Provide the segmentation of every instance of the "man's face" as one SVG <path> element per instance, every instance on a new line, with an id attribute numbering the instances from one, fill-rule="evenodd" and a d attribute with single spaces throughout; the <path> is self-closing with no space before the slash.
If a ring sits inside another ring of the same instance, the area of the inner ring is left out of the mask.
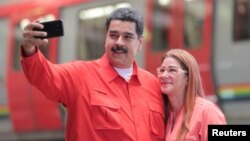
<path id="1" fill-rule="evenodd" d="M 141 49 L 142 45 L 142 37 L 138 37 L 136 33 L 136 27 L 135 23 L 126 21 L 114 20 L 110 21 L 110 25 L 106 35 L 105 49 L 109 59 L 110 63 L 114 66 L 120 68 L 127 68 L 131 66 L 135 58 L 137 52 Z"/>

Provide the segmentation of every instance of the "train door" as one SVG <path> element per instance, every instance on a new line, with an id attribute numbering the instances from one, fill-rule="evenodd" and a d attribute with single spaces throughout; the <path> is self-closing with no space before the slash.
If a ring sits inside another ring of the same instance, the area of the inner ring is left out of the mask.
<path id="1" fill-rule="evenodd" d="M 205 93 L 209 99 L 217 103 L 217 98 L 216 93 L 214 88 L 214 84 L 212 66 L 212 60 L 211 56 L 212 50 L 212 46 L 211 48 L 212 42 L 211 37 L 213 29 L 212 25 L 213 23 L 213 0 L 194 0 L 190 1 L 184 1 L 183 10 L 183 23 L 182 28 L 183 26 L 182 33 L 182 43 L 181 48 L 183 48 L 190 52 L 196 59 L 199 65 L 200 71 L 205 92 Z"/>
<path id="2" fill-rule="evenodd" d="M 212 16 L 212 9 L 213 5 L 212 0 L 181 0 L 157 1 L 153 1 L 149 0 L 148 4 L 149 10 L 148 15 L 147 26 L 149 31 L 147 44 L 146 61 L 147 59 L 146 69 L 150 70 L 151 72 L 155 73 L 155 68 L 160 65 L 161 58 L 165 52 L 169 49 L 176 48 L 181 48 L 186 50 L 192 54 L 197 60 L 199 65 L 205 91 L 207 96 L 212 100 L 216 100 L 214 89 L 213 82 L 211 63 L 211 48 Z"/>
<path id="3" fill-rule="evenodd" d="M 11 113 L 12 126 L 14 131 L 19 133 L 28 132 L 42 131 L 53 130 L 63 130 L 63 124 L 60 113 L 59 106 L 53 102 L 46 100 L 44 96 L 34 87 L 29 84 L 23 74 L 20 64 L 20 47 L 22 36 L 22 32 L 24 25 L 25 25 L 32 20 L 37 19 L 41 21 L 46 20 L 52 20 L 59 16 L 56 9 L 45 9 L 41 6 L 36 6 L 28 5 L 24 8 L 16 7 L 16 10 L 13 10 L 10 16 L 10 21 L 8 26 L 10 35 L 8 37 L 8 46 L 7 77 L 7 81 L 9 105 Z M 48 59 L 53 62 L 57 61 L 56 55 L 57 47 L 57 39 L 51 39 L 49 42 L 49 47 L 43 47 L 39 48 Z"/>

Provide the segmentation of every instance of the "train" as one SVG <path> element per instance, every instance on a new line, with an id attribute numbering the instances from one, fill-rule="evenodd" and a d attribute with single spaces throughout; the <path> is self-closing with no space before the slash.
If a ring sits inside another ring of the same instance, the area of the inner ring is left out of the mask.
<path id="1" fill-rule="evenodd" d="M 0 141 L 60 141 L 64 140 L 65 121 L 68 115 L 62 104 L 54 103 L 48 100 L 33 86 L 29 84 L 22 71 L 20 64 L 20 46 L 22 39 L 22 31 L 25 25 L 33 20 L 46 21 L 61 19 L 64 25 L 64 36 L 59 38 L 53 38 L 49 40 L 48 46 L 41 46 L 39 48 L 47 59 L 54 63 L 65 63 L 74 60 L 92 60 L 101 56 L 104 52 L 105 30 L 105 18 L 113 10 L 120 7 L 131 7 L 142 13 L 145 19 L 145 26 L 143 50 L 139 54 L 136 59 L 140 67 L 144 68 L 154 74 L 156 74 L 156 68 L 161 64 L 161 58 L 166 51 L 173 48 L 179 48 L 187 50 L 197 59 L 207 99 L 217 103 L 225 114 L 229 124 L 250 124 L 250 118 L 250 18 L 250 0 L 140 0 L 136 1 L 132 0 L 45 0 L 20 0 L 18 3 L 13 0 L 8 0 L 8 4 L 4 4 L 0 5 L 0 41 L 1 45 L 0 50 Z"/>

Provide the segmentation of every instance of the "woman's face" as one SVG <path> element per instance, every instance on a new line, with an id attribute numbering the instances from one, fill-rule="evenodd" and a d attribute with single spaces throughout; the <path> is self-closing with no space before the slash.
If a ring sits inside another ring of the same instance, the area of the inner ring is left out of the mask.
<path id="1" fill-rule="evenodd" d="M 182 69 L 180 64 L 176 59 L 171 57 L 166 57 L 168 58 L 165 58 L 160 67 L 157 68 L 157 75 L 161 85 L 161 91 L 165 94 L 171 97 L 172 96 L 177 96 L 184 93 L 185 88 L 187 83 L 187 79 L 186 72 Z"/>

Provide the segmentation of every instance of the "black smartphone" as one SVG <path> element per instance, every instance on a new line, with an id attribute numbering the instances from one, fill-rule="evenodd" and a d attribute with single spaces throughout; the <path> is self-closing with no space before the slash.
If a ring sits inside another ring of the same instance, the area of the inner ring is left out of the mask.
<path id="1" fill-rule="evenodd" d="M 63 23 L 62 20 L 52 20 L 54 21 L 49 21 L 40 23 L 41 25 L 42 23 L 44 27 L 45 28 L 41 29 L 34 28 L 34 30 L 38 31 L 42 31 L 47 32 L 47 36 L 45 37 L 35 36 L 35 38 L 45 39 L 46 38 L 59 37 L 64 35 Z"/>

